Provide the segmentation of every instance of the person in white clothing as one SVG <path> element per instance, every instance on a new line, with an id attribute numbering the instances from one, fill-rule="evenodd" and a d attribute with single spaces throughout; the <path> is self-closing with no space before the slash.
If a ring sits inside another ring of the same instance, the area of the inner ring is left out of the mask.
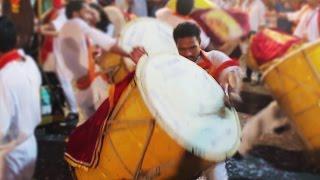
<path id="1" fill-rule="evenodd" d="M 15 49 L 17 40 L 16 31 L 13 23 L 5 17 L 0 17 L 0 180 L 31 180 L 34 172 L 37 153 L 37 146 L 34 132 L 35 128 L 41 121 L 40 97 L 41 75 L 34 60 L 29 56 L 25 55 L 23 51 Z"/>
<path id="2" fill-rule="evenodd" d="M 62 61 L 63 61 L 57 54 L 59 53 L 57 49 L 57 37 L 59 32 L 67 20 L 67 18 L 65 14 L 65 7 L 61 5 L 64 3 L 60 1 L 62 0 L 58 0 L 54 1 L 54 3 L 62 7 L 54 7 L 57 8 L 57 13 L 56 18 L 47 24 L 43 25 L 40 30 L 43 35 L 47 36 L 51 36 L 53 39 L 52 54 L 47 58 L 51 58 L 54 62 L 54 71 L 57 76 L 69 106 L 70 111 L 66 118 L 68 120 L 73 120 L 78 118 L 78 109 L 76 100 L 72 87 L 71 80 L 65 75 Z"/>
<path id="3" fill-rule="evenodd" d="M 172 10 L 166 7 L 164 7 L 156 11 L 156 18 L 166 23 L 172 27 L 173 28 L 177 27 L 177 25 L 182 23 L 185 22 L 190 22 L 196 24 L 198 23 L 192 19 L 189 15 L 190 15 L 193 9 L 194 5 L 194 1 L 192 0 L 177 0 L 176 9 L 176 11 L 172 11 Z M 201 40 L 201 48 L 205 49 L 207 48 L 211 49 L 213 48 L 208 46 L 212 45 L 210 43 L 210 39 L 204 31 L 200 28 L 201 32 L 200 36 Z"/>
<path id="4" fill-rule="evenodd" d="M 241 10 L 248 13 L 250 29 L 251 31 L 256 32 L 260 31 L 262 28 L 266 26 L 266 14 L 267 10 L 265 5 L 262 0 L 244 0 L 240 5 Z"/>
<path id="5" fill-rule="evenodd" d="M 240 68 L 236 62 L 229 57 L 223 53 L 219 51 L 213 50 L 209 52 L 205 52 L 201 50 L 200 45 L 200 30 L 197 25 L 187 22 L 178 25 L 174 30 L 173 35 L 175 41 L 180 55 L 194 62 L 209 73 L 221 86 L 225 91 L 230 91 L 231 102 L 240 98 L 239 94 L 241 89 L 242 83 L 242 73 Z M 226 168 L 224 162 L 220 162 L 215 165 L 212 169 L 206 172 L 207 176 L 211 176 L 215 179 L 228 179 Z"/>
<path id="6" fill-rule="evenodd" d="M 307 0 L 309 8 L 309 10 L 305 11 L 301 17 L 301 18 L 293 34 L 303 39 L 308 42 L 312 42 L 318 40 L 320 36 L 319 29 L 320 31 L 319 26 L 320 21 L 319 19 L 320 17 L 319 12 L 320 14 L 320 9 L 319 0 Z"/>
<path id="7" fill-rule="evenodd" d="M 145 53 L 142 47 L 134 48 L 132 53 L 129 54 L 117 45 L 117 40 L 97 29 L 91 26 L 86 22 L 89 22 L 91 17 L 90 10 L 87 4 L 81 1 L 70 1 L 66 7 L 66 13 L 68 20 L 64 25 L 61 30 L 58 37 L 58 47 L 59 55 L 63 60 L 64 74 L 73 81 L 73 85 L 76 95 L 77 102 L 81 112 L 82 117 L 80 119 L 82 122 L 94 113 L 97 108 L 105 99 L 108 95 L 108 87 L 103 74 L 98 73 L 96 65 L 94 64 L 94 60 L 92 55 L 94 46 L 98 46 L 105 51 L 110 51 L 127 57 L 131 57 L 135 60 L 133 56 L 135 54 Z"/>

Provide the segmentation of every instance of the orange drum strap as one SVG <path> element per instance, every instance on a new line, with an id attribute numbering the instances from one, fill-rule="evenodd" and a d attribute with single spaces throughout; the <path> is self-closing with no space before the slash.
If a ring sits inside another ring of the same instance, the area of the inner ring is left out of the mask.
<path id="1" fill-rule="evenodd" d="M 76 85 L 78 89 L 83 90 L 87 89 L 95 79 L 96 77 L 101 76 L 106 82 L 108 79 L 107 75 L 103 73 L 95 72 L 95 63 L 93 55 L 94 51 L 94 46 L 90 43 L 89 39 L 87 39 L 88 55 L 88 71 L 87 75 L 84 76 L 80 78 L 76 81 Z"/>

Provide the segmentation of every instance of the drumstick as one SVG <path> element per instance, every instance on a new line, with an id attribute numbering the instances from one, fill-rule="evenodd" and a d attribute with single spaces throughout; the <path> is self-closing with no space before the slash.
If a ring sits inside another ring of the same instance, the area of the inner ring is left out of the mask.
<path id="1" fill-rule="evenodd" d="M 231 100 L 230 95 L 229 89 L 229 85 L 230 84 L 226 83 L 224 89 L 224 93 L 226 98 L 225 99 L 225 105 L 230 109 L 234 107 L 234 106 Z"/>

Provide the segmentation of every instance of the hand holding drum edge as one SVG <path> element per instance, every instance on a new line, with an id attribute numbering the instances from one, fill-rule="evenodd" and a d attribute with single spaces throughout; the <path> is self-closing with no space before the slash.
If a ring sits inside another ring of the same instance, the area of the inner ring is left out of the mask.
<path id="1" fill-rule="evenodd" d="M 135 62 L 136 65 L 138 63 L 140 59 L 143 55 L 147 55 L 147 53 L 143 47 L 139 46 L 135 47 L 134 47 L 131 52 L 130 54 L 130 58 Z"/>

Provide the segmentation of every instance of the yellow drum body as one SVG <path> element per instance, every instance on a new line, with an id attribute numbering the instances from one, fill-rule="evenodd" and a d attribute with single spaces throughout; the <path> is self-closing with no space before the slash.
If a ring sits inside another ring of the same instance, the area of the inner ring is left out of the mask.
<path id="1" fill-rule="evenodd" d="M 291 52 L 269 68 L 264 73 L 264 79 L 273 94 L 283 108 L 294 122 L 297 130 L 305 141 L 306 145 L 309 150 L 320 150 L 320 73 L 320 42 L 315 43 L 302 46 L 302 47 Z"/>
<path id="2" fill-rule="evenodd" d="M 246 56 L 246 65 L 250 68 L 257 71 L 259 70 L 259 66 L 253 56 L 252 52 L 249 50 Z"/>
<path id="3" fill-rule="evenodd" d="M 108 75 L 110 83 L 117 83 L 124 79 L 129 72 L 129 71 L 126 67 L 121 56 L 117 54 L 108 52 L 105 52 L 99 57 L 98 62 L 99 65 L 103 72 L 104 72 Z"/>
<path id="4" fill-rule="evenodd" d="M 189 179 L 196 176 L 203 170 L 214 164 L 203 160 L 189 153 L 181 146 L 176 143 L 156 122 L 155 118 L 152 116 L 144 102 L 134 81 L 133 80 L 129 86 L 122 95 L 110 118 L 103 143 L 103 147 L 100 154 L 100 159 L 97 167 L 87 171 L 77 168 L 75 171 L 77 178 L 86 180 L 91 179 L 138 179 L 142 178 L 151 179 Z"/>

